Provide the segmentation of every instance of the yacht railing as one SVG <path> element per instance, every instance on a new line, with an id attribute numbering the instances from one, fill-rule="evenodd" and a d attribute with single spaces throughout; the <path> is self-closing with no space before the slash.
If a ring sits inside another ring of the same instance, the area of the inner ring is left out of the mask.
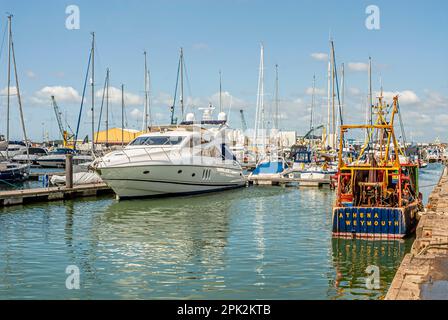
<path id="1" fill-rule="evenodd" d="M 231 159 L 223 159 L 221 154 L 214 156 L 206 156 L 202 154 L 204 148 L 200 146 L 188 148 L 189 152 L 185 152 L 186 148 L 181 148 L 177 149 L 162 147 L 135 147 L 119 150 L 111 152 L 117 155 L 124 155 L 128 161 L 117 162 L 116 164 L 121 164 L 135 162 L 139 162 L 142 156 L 146 156 L 144 161 L 148 160 L 153 161 L 155 160 L 160 161 L 166 161 L 172 163 L 178 163 L 185 162 L 185 160 L 189 159 L 189 163 L 193 164 L 195 160 L 193 159 L 211 158 L 209 157 L 220 159 L 223 163 Z M 102 156 L 94 160 L 93 167 L 96 167 L 100 163 L 106 166 L 107 165 Z M 137 152 L 139 151 L 143 151 L 145 152 Z M 236 160 L 232 160 L 237 162 Z"/>

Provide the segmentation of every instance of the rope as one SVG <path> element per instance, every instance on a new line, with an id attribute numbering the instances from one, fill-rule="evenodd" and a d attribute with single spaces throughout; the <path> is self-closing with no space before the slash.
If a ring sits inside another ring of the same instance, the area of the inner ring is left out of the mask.
<path id="1" fill-rule="evenodd" d="M 1 44 L 0 51 L 0 60 L 1 58 L 5 42 L 6 35 L 7 29 L 7 27 L 5 27 L 5 31 L 4 31 Z"/>
<path id="2" fill-rule="evenodd" d="M 448 249 L 448 248 L 441 246 L 448 246 L 448 243 L 431 243 L 426 247 L 421 250 L 416 256 L 419 256 L 424 253 L 428 250 L 432 248 Z"/>
<path id="3" fill-rule="evenodd" d="M 86 87 L 87 84 L 90 67 L 90 64 L 92 56 L 92 51 L 90 51 L 89 56 L 87 70 L 84 83 L 83 91 L 80 109 L 78 119 L 76 133 L 75 132 L 74 148 L 76 151 L 76 145 L 78 137 L 79 130 L 82 112 L 85 95 Z"/>
<path id="4" fill-rule="evenodd" d="M 5 180 L 1 179 L 0 178 L 0 182 L 8 185 L 16 189 L 20 188 L 19 187 Z"/>

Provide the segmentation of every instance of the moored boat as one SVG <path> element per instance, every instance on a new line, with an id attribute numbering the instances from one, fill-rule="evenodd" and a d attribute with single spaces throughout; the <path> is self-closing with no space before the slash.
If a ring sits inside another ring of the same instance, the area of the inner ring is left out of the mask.
<path id="1" fill-rule="evenodd" d="M 245 186 L 245 181 L 240 164 L 224 142 L 220 140 L 221 132 L 226 126 L 225 121 L 202 121 L 200 125 L 188 121 L 178 125 L 165 126 L 161 131 L 150 132 L 139 136 L 122 150 L 112 152 L 94 161 L 93 166 L 101 177 L 114 191 L 118 198 L 152 197 L 194 194 L 225 190 Z"/>
<path id="2" fill-rule="evenodd" d="M 0 183 L 20 182 L 28 179 L 30 170 L 30 165 L 28 164 L 13 163 L 5 161 L 6 162 L 0 162 Z"/>
<path id="3" fill-rule="evenodd" d="M 398 145 L 394 131 L 394 116 L 399 113 L 398 97 L 394 97 L 389 119 L 386 119 L 387 109 L 380 96 L 378 105 L 373 106 L 376 110 L 377 118 L 373 125 L 344 125 L 340 128 L 341 133 L 338 170 L 337 198 L 333 210 L 333 236 L 339 237 L 362 238 L 402 238 L 412 233 L 416 228 L 418 216 L 418 211 L 422 209 L 422 202 L 418 182 L 418 163 L 410 160 Z M 357 159 L 348 160 L 342 157 L 344 138 L 350 130 L 366 130 L 366 140 Z M 375 150 L 380 150 L 380 152 L 371 152 Z M 389 146 L 391 141 L 393 147 Z"/>

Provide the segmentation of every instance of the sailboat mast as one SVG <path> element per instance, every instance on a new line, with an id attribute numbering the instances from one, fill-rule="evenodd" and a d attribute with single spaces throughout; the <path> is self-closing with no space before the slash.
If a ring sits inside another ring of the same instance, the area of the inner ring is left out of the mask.
<path id="1" fill-rule="evenodd" d="M 184 91 L 183 74 L 184 70 L 183 53 L 183 48 L 181 48 L 180 51 L 180 76 L 181 94 L 180 100 L 181 106 L 181 120 L 183 120 L 184 116 Z"/>
<path id="2" fill-rule="evenodd" d="M 274 123 L 275 129 L 279 129 L 279 87 L 278 68 L 278 64 L 275 65 L 276 74 L 275 93 L 275 112 Z"/>
<path id="3" fill-rule="evenodd" d="M 315 92 L 316 78 L 314 74 L 313 77 L 313 82 L 312 95 L 311 106 L 310 123 L 310 130 L 312 130 L 314 125 L 313 123 L 314 121 L 314 117 L 315 99 Z"/>
<path id="4" fill-rule="evenodd" d="M 91 61 L 92 65 L 92 69 L 91 90 L 91 100 L 92 98 L 91 105 L 92 126 L 92 135 L 91 137 L 92 145 L 91 149 L 93 155 L 95 151 L 94 138 L 95 129 L 94 126 L 94 105 L 95 101 L 94 86 L 95 76 L 94 63 L 94 59 L 95 53 L 94 55 L 95 39 L 95 33 L 93 32 L 91 33 L 92 37 L 92 49 L 91 47 L 92 57 Z"/>
<path id="5" fill-rule="evenodd" d="M 330 143 L 329 132 L 330 134 L 330 118 L 331 98 L 331 63 L 332 62 L 328 61 L 327 80 L 327 117 L 326 136 L 326 142 L 328 147 Z"/>
<path id="6" fill-rule="evenodd" d="M 11 53 L 12 29 L 11 24 L 12 26 L 12 15 L 8 15 L 8 60 L 7 81 L 7 115 L 6 136 L 6 141 L 7 145 L 6 150 L 6 159 L 9 159 L 9 154 L 8 149 L 10 137 L 10 127 L 9 123 L 10 117 L 10 97 L 11 75 Z"/>
<path id="7" fill-rule="evenodd" d="M 121 87 L 121 123 L 121 141 L 122 149 L 124 146 L 124 84 L 122 84 Z"/>
<path id="8" fill-rule="evenodd" d="M 332 139 L 332 143 L 331 147 L 336 150 L 335 145 L 336 122 L 335 117 L 335 100 L 336 96 L 335 91 L 335 56 L 333 42 L 331 39 L 331 67 L 332 87 Z"/>
<path id="9" fill-rule="evenodd" d="M 341 76 L 342 74 L 341 81 L 341 106 L 342 104 L 341 111 L 341 117 L 345 116 L 344 115 L 345 101 L 345 70 L 344 63 L 342 63 L 341 66 Z M 342 123 L 342 122 L 343 121 L 339 122 Z"/>
<path id="10" fill-rule="evenodd" d="M 261 59 L 260 80 L 260 98 L 261 116 L 261 120 L 262 140 L 263 155 L 265 152 L 265 124 L 265 120 L 264 99 L 264 47 L 262 44 L 261 49 Z"/>
<path id="11" fill-rule="evenodd" d="M 20 117 L 23 134 L 26 146 L 26 151 L 28 163 L 29 163 L 29 148 L 28 141 L 25 124 L 24 119 L 22 103 L 19 84 L 17 68 L 15 56 L 14 44 L 11 40 L 12 58 L 13 58 L 14 70 L 14 75 L 16 83 L 16 87 L 17 99 L 19 107 Z"/>
<path id="12" fill-rule="evenodd" d="M 369 118 L 369 122 L 371 126 L 373 123 L 372 104 L 373 106 L 372 87 L 372 61 L 370 56 L 369 58 L 368 79 L 369 87 L 369 96 L 368 100 L 369 106 L 369 114 L 370 112 Z"/>
<path id="13" fill-rule="evenodd" d="M 109 138 L 108 134 L 109 130 L 109 92 L 109 75 L 110 71 L 108 67 L 106 73 L 106 119 L 105 123 L 106 129 L 106 147 L 108 147 L 108 142 L 109 142 L 108 138 Z"/>
<path id="14" fill-rule="evenodd" d="M 145 93 L 144 112 L 143 126 L 142 131 L 145 131 L 145 133 L 148 129 L 148 79 L 147 60 L 147 53 L 148 52 L 144 51 L 144 79 Z"/>
<path id="15" fill-rule="evenodd" d="M 260 53 L 259 78 L 258 76 L 257 100 L 256 105 L 255 125 L 254 129 L 253 144 L 255 148 L 256 156 L 256 161 L 260 160 L 259 159 L 258 136 L 260 130 L 263 130 L 262 122 L 265 120 L 262 114 L 264 112 L 263 108 L 263 92 L 264 90 L 263 85 L 264 77 L 263 73 L 264 63 L 264 49 L 263 44 L 261 44 Z M 264 152 L 264 141 L 262 141 L 262 152 Z M 262 139 L 264 139 L 263 134 L 262 135 Z"/>
<path id="16" fill-rule="evenodd" d="M 222 74 L 220 69 L 219 74 L 219 111 L 221 114 L 222 110 Z"/>

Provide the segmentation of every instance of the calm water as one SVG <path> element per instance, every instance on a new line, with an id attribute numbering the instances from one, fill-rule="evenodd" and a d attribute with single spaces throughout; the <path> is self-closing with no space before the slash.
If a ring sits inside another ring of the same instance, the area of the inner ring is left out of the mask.
<path id="1" fill-rule="evenodd" d="M 36 298 L 47 299 L 152 299 L 156 298 L 223 299 L 376 299 L 384 296 L 404 254 L 409 251 L 412 241 L 383 241 L 339 240 L 331 238 L 331 206 L 335 196 L 330 190 L 304 189 L 272 187 L 252 187 L 211 195 L 154 200 L 138 200 L 118 202 L 110 198 L 70 201 L 8 208 L 0 210 L 0 299 Z M 65 286 L 66 276 L 65 270 L 68 265 L 77 265 L 81 272 L 81 289 L 68 291 Z M 381 290 L 368 290 L 365 286 L 366 268 L 370 265 L 380 266 Z M 441 169 L 440 165 L 432 165 L 421 173 L 421 186 L 437 182 Z M 421 190 L 427 195 L 433 187 L 426 187 Z"/>

